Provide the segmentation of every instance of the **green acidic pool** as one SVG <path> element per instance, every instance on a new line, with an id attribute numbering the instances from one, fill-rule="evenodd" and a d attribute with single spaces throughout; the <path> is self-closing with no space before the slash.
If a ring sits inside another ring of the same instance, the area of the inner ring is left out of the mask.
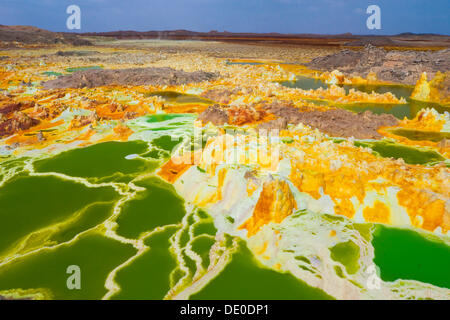
<path id="1" fill-rule="evenodd" d="M 99 66 L 87 66 L 83 67 L 79 67 L 69 68 L 65 69 L 66 72 L 73 73 L 73 72 L 89 70 L 94 69 L 103 69 L 103 67 Z"/>
<path id="2" fill-rule="evenodd" d="M 333 299 L 329 295 L 318 289 L 310 287 L 290 274 L 278 272 L 267 268 L 258 263 L 244 243 L 241 242 L 236 252 L 234 253 L 230 262 L 220 274 L 210 282 L 199 292 L 191 296 L 192 300 L 199 299 L 263 299 L 290 300 L 301 299 Z"/>
<path id="3" fill-rule="evenodd" d="M 370 93 L 374 92 L 380 94 L 390 92 L 399 99 L 403 98 L 408 102 L 404 104 L 393 104 L 365 103 L 335 104 L 337 106 L 355 112 L 363 112 L 367 110 L 371 111 L 376 114 L 381 114 L 386 113 L 391 114 L 400 119 L 406 118 L 411 119 L 415 117 L 419 111 L 425 108 L 433 108 L 440 113 L 446 112 L 450 112 L 450 107 L 435 103 L 418 101 L 409 98 L 414 90 L 413 86 L 397 85 L 361 85 L 354 84 L 350 85 L 338 85 L 345 89 L 347 95 L 351 89 L 363 92 Z M 330 85 L 319 79 L 303 76 L 297 76 L 294 81 L 279 81 L 281 85 L 292 88 L 299 88 L 303 90 L 315 90 L 320 88 L 329 89 Z M 313 103 L 320 105 L 334 105 L 333 101 L 327 102 L 316 100 L 309 100 Z"/>
<path id="4" fill-rule="evenodd" d="M 407 146 L 384 140 L 379 141 L 355 141 L 354 145 L 358 147 L 368 147 L 372 149 L 374 153 L 382 157 L 385 157 L 399 159 L 404 159 L 405 163 L 412 164 L 424 164 L 433 163 L 446 160 L 445 158 L 438 153 L 434 151 L 423 148 L 419 148 Z"/>
<path id="5" fill-rule="evenodd" d="M 37 161 L 33 164 L 37 172 L 53 172 L 62 173 L 71 176 L 89 178 L 105 178 L 109 177 L 112 180 L 128 180 L 139 174 L 146 172 L 151 172 L 159 166 L 159 162 L 146 160 L 141 158 L 126 159 L 127 156 L 135 154 L 142 154 L 148 151 L 148 143 L 140 141 L 117 142 L 113 141 L 101 143 L 88 147 L 75 149 L 63 152 L 53 157 Z"/>
<path id="6" fill-rule="evenodd" d="M 40 245 L 54 232 L 61 232 L 66 229 L 62 227 L 58 230 L 44 230 L 37 234 L 32 233 L 72 218 L 78 213 L 82 215 L 87 206 L 95 204 L 104 204 L 117 199 L 117 194 L 112 187 L 88 188 L 80 183 L 64 180 L 51 176 L 44 176 L 40 177 L 24 175 L 19 175 L 2 186 L 0 194 L 0 221 L 0 257 L 5 250 L 10 250 L 22 241 L 22 252 Z M 87 218 L 86 222 L 79 221 L 81 226 L 92 225 Z M 95 214 L 104 215 L 103 211 Z"/>
<path id="7" fill-rule="evenodd" d="M 372 243 L 375 249 L 375 256 L 374 263 L 380 267 L 381 277 L 384 281 L 394 281 L 398 279 L 405 279 L 416 280 L 432 284 L 441 287 L 450 288 L 450 246 L 438 238 L 427 234 L 427 238 L 420 233 L 411 230 L 392 228 L 378 225 Z"/>
<path id="8" fill-rule="evenodd" d="M 348 84 L 342 85 L 337 85 L 345 89 L 347 95 L 351 89 L 363 92 L 370 93 L 374 92 L 380 94 L 390 92 L 398 98 L 409 98 L 412 93 L 414 88 L 412 86 L 396 85 L 370 85 Z M 297 75 L 295 81 L 281 81 L 280 84 L 288 87 L 295 88 L 299 88 L 303 90 L 308 90 L 312 89 L 315 90 L 321 88 L 326 89 L 332 86 L 321 80 L 310 77 L 303 76 Z"/>
<path id="9" fill-rule="evenodd" d="M 132 264 L 122 269 L 117 273 L 116 280 L 121 288 L 120 292 L 113 296 L 112 299 L 160 300 L 163 299 L 170 289 L 170 275 L 177 265 L 176 260 L 170 250 L 170 244 L 169 239 L 179 227 L 171 227 L 154 234 L 145 240 L 145 244 L 150 247 L 146 252 L 134 260 Z"/>
<path id="10" fill-rule="evenodd" d="M 150 231 L 156 227 L 171 224 L 178 224 L 186 213 L 184 207 L 184 200 L 179 197 L 175 192 L 173 186 L 156 177 L 152 177 L 134 183 L 138 186 L 146 189 L 138 193 L 136 197 L 124 204 L 120 215 L 117 221 L 119 226 L 117 230 L 118 234 L 130 238 L 137 238 L 142 232 Z"/>
<path id="11" fill-rule="evenodd" d="M 382 114 L 386 113 L 394 115 L 397 119 L 404 119 L 405 117 L 409 119 L 413 119 L 422 109 L 430 108 L 434 108 L 437 112 L 442 113 L 450 111 L 450 107 L 441 105 L 436 103 L 426 102 L 417 101 L 408 99 L 406 104 L 390 104 L 368 103 L 335 104 L 338 107 L 343 108 L 357 113 L 366 111 L 370 111 L 376 114 Z"/>
<path id="12" fill-rule="evenodd" d="M 150 92 L 145 95 L 148 96 L 159 96 L 163 98 L 167 103 L 172 104 L 188 104 L 192 103 L 209 104 L 214 104 L 214 101 L 194 95 L 181 93 L 173 91 L 157 91 L 153 92 Z"/>
<path id="13" fill-rule="evenodd" d="M 303 90 L 311 90 L 309 89 L 315 90 L 321 88 L 326 89 L 329 87 L 326 83 L 319 79 L 312 78 L 303 76 L 297 76 L 295 80 L 293 81 L 280 81 L 279 83 L 284 86 L 292 88 L 299 88 Z"/>
<path id="14" fill-rule="evenodd" d="M 450 133 L 446 132 L 441 132 L 427 131 L 408 129 L 399 128 L 397 129 L 390 130 L 390 132 L 396 135 L 402 136 L 415 141 L 426 141 L 439 142 L 443 140 L 444 139 L 450 139 Z"/>
<path id="15" fill-rule="evenodd" d="M 118 265 L 122 263 L 136 253 L 136 249 L 131 246 L 103 236 L 95 232 L 90 232 L 74 242 L 63 245 L 54 249 L 44 249 L 42 252 L 18 259 L 0 269 L 0 291 L 20 288 L 24 290 L 37 289 L 47 294 L 46 298 L 59 299 L 101 299 L 106 293 L 105 282 L 108 274 Z M 67 286 L 67 280 L 69 276 L 67 269 L 71 264 L 80 267 L 81 290 L 69 290 Z"/>

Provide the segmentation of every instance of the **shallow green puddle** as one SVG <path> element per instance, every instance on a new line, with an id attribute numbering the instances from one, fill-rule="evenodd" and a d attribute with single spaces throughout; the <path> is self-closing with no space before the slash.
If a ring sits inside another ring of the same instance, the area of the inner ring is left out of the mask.
<path id="1" fill-rule="evenodd" d="M 346 267 L 347 273 L 352 274 L 356 273 L 359 269 L 359 259 L 360 255 L 359 248 L 353 241 L 349 240 L 349 241 L 336 244 L 334 247 L 330 248 L 331 256 L 332 259 L 339 262 Z"/>
<path id="2" fill-rule="evenodd" d="M 311 90 L 309 89 L 315 90 L 321 88 L 326 89 L 329 87 L 326 83 L 319 79 L 312 78 L 303 76 L 296 76 L 296 79 L 292 81 L 291 80 L 285 81 L 280 81 L 279 83 L 284 86 L 291 88 L 299 88 L 303 90 Z"/>
<path id="3" fill-rule="evenodd" d="M 42 73 L 43 75 L 52 76 L 59 76 L 63 75 L 63 74 L 59 72 L 50 71 L 46 71 Z"/>
<path id="4" fill-rule="evenodd" d="M 66 68 L 65 71 L 71 73 L 79 71 L 82 71 L 94 69 L 103 69 L 103 67 L 99 66 L 87 66 L 83 67 L 78 67 L 70 68 Z"/>
<path id="5" fill-rule="evenodd" d="M 229 65 L 262 65 L 265 63 L 261 62 L 240 62 L 230 61 L 226 61 L 226 64 Z"/>
<path id="6" fill-rule="evenodd" d="M 147 115 L 145 116 L 146 122 L 151 123 L 161 122 L 174 119 L 180 118 L 193 117 L 193 115 L 191 114 L 164 114 L 160 113 L 162 114 L 157 114 Z"/>

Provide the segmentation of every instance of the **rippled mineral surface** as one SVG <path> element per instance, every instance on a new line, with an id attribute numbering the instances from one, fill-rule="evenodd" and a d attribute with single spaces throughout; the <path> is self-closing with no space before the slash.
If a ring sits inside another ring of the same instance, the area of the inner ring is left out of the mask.
<path id="1" fill-rule="evenodd" d="M 449 51 L 399 51 L 366 47 L 354 53 L 321 47 L 282 48 L 189 41 L 104 41 L 93 46 L 50 45 L 13 48 L 0 51 L 0 298 L 51 299 L 450 299 L 450 138 Z M 408 67 L 418 53 L 424 63 L 402 79 L 391 72 L 390 60 L 405 61 L 401 68 Z M 78 267 L 81 273 L 81 289 L 69 290 L 70 265 Z M 375 67 L 361 63 L 367 54 L 381 60 Z M 351 66 L 340 63 L 350 54 L 361 61 Z M 436 57 L 445 62 L 440 69 L 431 63 Z"/>

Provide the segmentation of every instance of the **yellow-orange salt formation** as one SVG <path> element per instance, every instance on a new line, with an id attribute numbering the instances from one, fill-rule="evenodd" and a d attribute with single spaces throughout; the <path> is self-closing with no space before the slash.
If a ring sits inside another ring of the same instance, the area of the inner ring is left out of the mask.
<path id="1" fill-rule="evenodd" d="M 450 81 L 450 72 L 442 73 L 438 71 L 435 76 L 431 81 L 427 81 L 427 76 L 426 72 L 422 73 L 421 77 L 417 82 L 413 92 L 411 98 L 416 100 L 432 102 L 443 104 L 450 104 L 450 94 L 448 86 Z"/>
<path id="2" fill-rule="evenodd" d="M 445 115 L 441 115 L 432 109 L 424 109 L 417 113 L 414 119 L 405 119 L 400 122 L 399 126 L 405 128 L 409 128 L 409 129 L 429 131 L 437 132 L 441 131 L 446 123 Z"/>
<path id="3" fill-rule="evenodd" d="M 157 173 L 160 177 L 164 179 L 170 183 L 174 183 L 182 174 L 192 166 L 193 160 L 194 155 L 190 153 L 187 153 L 182 156 L 175 156 L 170 159 L 165 164 L 161 166 Z"/>
<path id="4" fill-rule="evenodd" d="M 424 229 L 433 231 L 439 226 L 445 234 L 450 229 L 449 218 L 450 213 L 444 204 L 450 199 L 449 169 L 441 166 L 427 167 L 416 165 L 408 165 L 391 159 L 379 158 L 369 152 L 362 152 L 356 148 L 348 146 L 332 146 L 333 148 L 320 149 L 313 145 L 308 148 L 304 145 L 294 145 L 299 150 L 290 152 L 292 170 L 289 178 L 299 191 L 307 193 L 316 199 L 324 195 L 329 196 L 335 204 L 334 210 L 336 214 L 344 215 L 350 218 L 354 216 L 357 207 L 365 208 L 365 199 L 369 193 L 375 193 L 377 197 L 385 199 L 392 188 L 399 189 L 397 196 L 399 205 L 405 208 L 412 224 Z M 390 223 L 391 214 L 388 208 L 380 203 L 375 202 L 375 207 L 364 211 L 363 216 L 367 222 L 379 222 Z M 421 216 L 421 224 L 414 222 L 417 215 Z"/>
<path id="5" fill-rule="evenodd" d="M 401 160 L 377 157 L 368 149 L 356 147 L 351 142 L 334 143 L 317 131 L 300 125 L 296 128 L 281 131 L 281 137 L 291 137 L 290 143 L 278 142 L 280 159 L 275 160 L 275 166 L 268 167 L 261 161 L 250 161 L 245 157 L 237 157 L 238 162 L 227 166 L 225 159 L 232 149 L 248 150 L 249 139 L 237 139 L 232 143 L 226 143 L 232 136 L 222 135 L 210 139 L 201 156 L 200 170 L 194 172 L 198 175 L 204 174 L 201 179 L 202 184 L 189 185 L 192 171 L 184 178 L 182 174 L 175 178 L 165 177 L 170 181 L 182 179 L 183 185 L 178 184 L 179 192 L 197 205 L 208 207 L 228 199 L 221 196 L 225 190 L 232 190 L 230 185 L 244 184 L 244 193 L 233 194 L 234 201 L 240 202 L 255 196 L 256 189 L 262 190 L 256 197 L 252 215 L 239 228 L 247 230 L 249 238 L 259 231 L 261 227 L 270 222 L 280 222 L 289 215 L 295 208 L 300 207 L 319 212 L 329 212 L 359 221 L 383 223 L 397 225 L 411 225 L 431 231 L 439 231 L 445 234 L 450 228 L 450 213 L 446 204 L 450 198 L 449 169 L 443 165 L 427 166 L 406 164 Z M 253 169 L 244 175 L 236 172 L 240 164 L 246 167 L 250 165 Z M 221 152 L 213 152 L 218 145 L 222 146 Z M 296 199 L 297 190 L 303 195 Z M 277 178 L 271 178 L 274 173 Z"/>
<path id="6" fill-rule="evenodd" d="M 247 194 L 249 197 L 253 195 L 256 190 L 257 190 L 259 186 L 255 180 L 250 178 L 251 179 L 247 179 L 247 184 L 246 191 L 247 189 Z"/>
<path id="7" fill-rule="evenodd" d="M 131 129 L 122 122 L 119 122 L 114 128 L 113 130 L 118 140 L 123 141 L 127 141 L 129 137 L 133 132 Z"/>
<path id="8" fill-rule="evenodd" d="M 367 85 L 365 84 L 391 85 L 392 83 L 381 81 L 378 79 L 376 73 L 370 71 L 367 75 L 365 79 L 360 76 L 347 76 L 338 70 L 334 70 L 331 72 L 324 72 L 317 77 L 322 80 L 328 84 L 341 84 L 339 85 L 345 84 L 352 85 L 350 84 Z"/>
<path id="9" fill-rule="evenodd" d="M 380 128 L 378 132 L 385 137 L 394 139 L 399 143 L 412 146 L 425 147 L 432 149 L 438 152 L 446 158 L 450 158 L 450 144 L 448 138 L 447 140 L 443 134 L 442 141 L 416 140 L 412 140 L 404 136 L 397 135 L 392 129 L 398 129 L 398 128 L 410 130 L 413 132 L 417 130 L 417 131 L 425 133 L 437 133 L 441 132 L 445 134 L 448 134 L 450 127 L 450 119 L 448 115 L 440 114 L 433 109 L 426 108 L 428 109 L 423 109 L 418 113 L 414 119 L 403 119 L 398 126 Z"/>
<path id="10" fill-rule="evenodd" d="M 431 231 L 433 231 L 440 226 L 445 234 L 450 227 L 449 209 L 446 206 L 447 200 L 442 199 L 426 190 L 422 189 L 418 189 L 405 185 L 401 191 L 397 195 L 399 202 L 399 204 L 406 208 L 407 212 L 411 219 L 412 223 L 415 227 L 422 228 Z"/>
<path id="11" fill-rule="evenodd" d="M 191 103 L 187 104 L 162 105 L 162 110 L 167 113 L 200 113 L 204 111 L 208 108 L 208 105 L 204 104 L 194 103 Z"/>
<path id="12" fill-rule="evenodd" d="M 262 189 L 259 199 L 255 207 L 252 215 L 245 223 L 240 226 L 240 229 L 246 229 L 248 232 L 248 237 L 250 237 L 258 232 L 261 227 L 271 222 L 280 223 L 296 209 L 297 205 L 289 186 L 285 181 L 273 180 L 274 181 L 265 182 Z"/>
<path id="13" fill-rule="evenodd" d="M 390 219 L 390 210 L 388 206 L 384 203 L 380 201 L 376 200 L 373 207 L 366 207 L 363 211 L 363 215 L 366 221 L 370 221 L 372 222 L 389 224 L 391 222 Z"/>
<path id="14" fill-rule="evenodd" d="M 218 169 L 217 176 L 217 187 L 215 192 L 210 194 L 209 197 L 202 198 L 202 197 L 195 198 L 194 202 L 198 204 L 200 206 L 205 206 L 211 203 L 215 203 L 221 200 L 222 200 L 222 190 L 224 186 L 224 182 L 228 171 L 226 167 L 225 167 Z"/>
<path id="15" fill-rule="evenodd" d="M 403 104 L 407 101 L 403 98 L 398 99 L 397 97 L 390 92 L 382 93 L 369 93 L 358 91 L 352 88 L 347 94 L 344 88 L 334 84 L 331 85 L 331 86 L 325 89 L 323 88 L 304 90 L 297 88 L 280 88 L 276 96 L 285 100 L 296 101 L 300 99 L 307 99 L 322 100 L 344 104 L 358 103 L 363 102 L 377 104 L 375 103 L 386 104 Z"/>

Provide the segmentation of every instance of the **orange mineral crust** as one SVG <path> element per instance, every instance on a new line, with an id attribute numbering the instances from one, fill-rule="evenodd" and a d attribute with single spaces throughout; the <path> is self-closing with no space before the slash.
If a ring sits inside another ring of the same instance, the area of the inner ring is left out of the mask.
<path id="1" fill-rule="evenodd" d="M 437 113 L 431 109 L 424 109 L 419 112 L 416 117 L 410 120 L 406 119 L 402 120 L 399 125 L 400 127 L 418 130 L 431 131 L 436 131 L 438 132 L 442 130 L 447 121 L 445 116 Z"/>
<path id="2" fill-rule="evenodd" d="M 450 78 L 450 73 L 449 71 L 442 73 L 438 71 L 432 80 L 427 81 L 428 77 L 426 72 L 422 73 L 421 77 L 417 82 L 411 97 L 417 100 L 434 102 L 442 104 L 450 104 L 450 92 L 449 88 Z"/>
<path id="3" fill-rule="evenodd" d="M 175 156 L 170 159 L 163 165 L 161 167 L 157 173 L 160 177 L 167 181 L 171 183 L 175 182 L 184 172 L 192 166 L 193 154 L 189 153 L 184 154 L 186 155 L 180 156 Z"/>
<path id="4" fill-rule="evenodd" d="M 261 227 L 271 222 L 279 223 L 292 213 L 297 207 L 296 202 L 288 185 L 285 181 L 273 180 L 274 181 L 265 182 L 262 189 L 259 199 L 254 209 L 252 217 L 239 227 L 241 229 L 247 229 L 248 233 L 248 237 L 250 237 L 258 232 Z"/>
<path id="5" fill-rule="evenodd" d="M 366 207 L 363 211 L 363 215 L 366 221 L 370 221 L 372 222 L 389 224 L 390 222 L 390 209 L 384 203 L 377 200 L 374 205 L 373 207 Z"/>

